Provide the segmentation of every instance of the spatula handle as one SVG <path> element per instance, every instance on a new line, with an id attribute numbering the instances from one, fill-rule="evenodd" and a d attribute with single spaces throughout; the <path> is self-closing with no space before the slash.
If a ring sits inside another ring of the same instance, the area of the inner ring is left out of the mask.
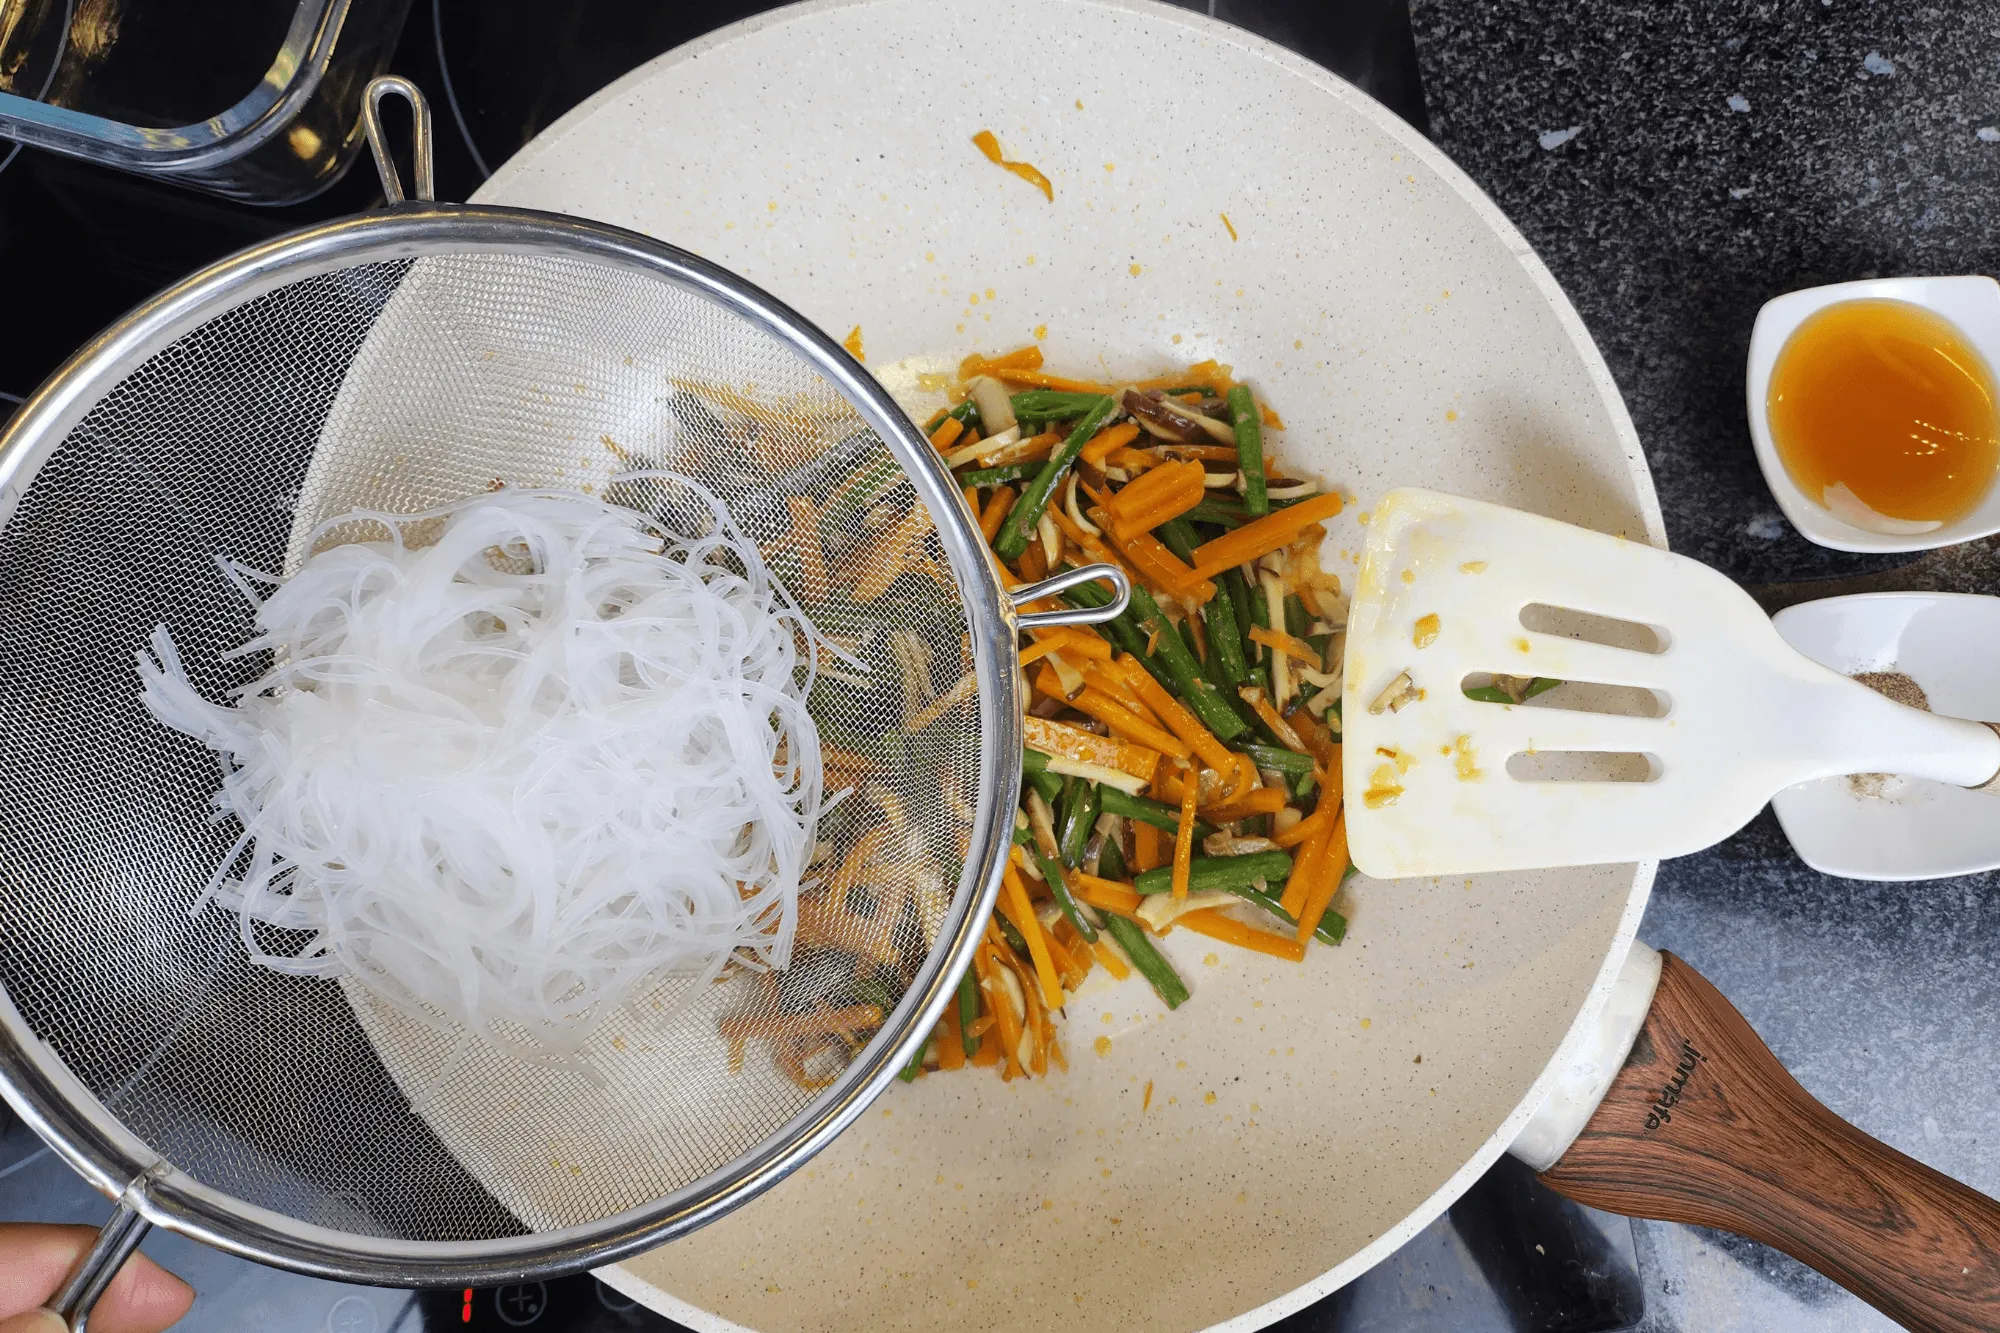
<path id="1" fill-rule="evenodd" d="M 1786 1071 L 1735 1008 L 1688 964 L 1667 952 L 1653 1006 L 1621 1071 L 1577 1140 L 1540 1179 L 1578 1202 L 1633 1216 L 1721 1227 L 1771 1245 L 1801 1260 L 1911 1329 L 1940 1333 L 1992 1333 L 2000 1328 L 2000 1204 L 1860 1132 L 1821 1105 Z"/>
<path id="2" fill-rule="evenodd" d="M 1976 789 L 1977 790 L 2000 794 L 2000 771 L 1996 771 L 1992 779 Z M 2000 722 L 1989 722 L 1982 723 L 1992 730 L 1996 735 L 2000 737 Z"/>

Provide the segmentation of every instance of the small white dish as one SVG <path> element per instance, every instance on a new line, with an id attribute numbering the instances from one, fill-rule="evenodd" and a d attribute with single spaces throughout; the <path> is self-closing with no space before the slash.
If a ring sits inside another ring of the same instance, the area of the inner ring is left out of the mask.
<path id="1" fill-rule="evenodd" d="M 1787 788 L 1773 799 L 1774 812 L 1796 852 L 1813 869 L 1844 878 L 1910 882 L 2000 869 L 2000 796 L 1922 779 L 1869 775 L 1821 779 Z M 1773 618 L 1780 635 L 1805 655 L 1843 674 L 1893 670 L 1908 676 L 1924 691 L 1932 712 L 1981 720 L 2000 719 L 2000 597 L 1933 593 L 1883 593 L 1838 597 L 1786 608 Z"/>
<path id="2" fill-rule="evenodd" d="M 1806 494 L 1794 482 L 1777 453 L 1770 431 L 1766 404 L 1772 371 L 1781 348 L 1803 319 L 1829 305 L 1857 299 L 1900 300 L 1925 307 L 1955 324 L 1975 349 L 2000 373 L 2000 283 L 1985 275 L 1864 280 L 1809 288 L 1780 296 L 1764 304 L 1756 319 L 1750 342 L 1746 380 L 1746 402 L 1754 449 L 1766 482 L 1787 518 L 1806 538 L 1829 548 L 1861 552 L 1918 551 L 1960 543 L 2000 531 L 2000 483 L 1995 484 L 1975 511 L 1958 520 L 1921 532 L 1878 531 L 1851 523 Z"/>

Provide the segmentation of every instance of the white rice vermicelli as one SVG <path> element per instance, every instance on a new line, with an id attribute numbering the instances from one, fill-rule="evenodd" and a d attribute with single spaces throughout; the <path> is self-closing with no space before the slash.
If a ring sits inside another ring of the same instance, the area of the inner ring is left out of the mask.
<path id="1" fill-rule="evenodd" d="M 687 478 L 665 479 L 708 511 L 688 533 L 577 492 L 500 490 L 417 516 L 346 514 L 315 533 L 361 522 L 389 536 L 322 549 L 256 606 L 256 636 L 230 656 L 270 650 L 271 669 L 222 707 L 194 690 L 165 625 L 137 657 L 146 705 L 161 722 L 198 739 L 224 758 L 217 817 L 241 822 L 241 836 L 195 905 L 233 908 L 254 961 L 287 974 L 351 978 L 410 1017 L 437 1027 L 459 1026 L 524 1055 L 566 1056 L 622 1003 L 671 972 L 714 977 L 733 956 L 754 966 L 785 967 L 823 795 L 819 740 L 806 708 L 817 652 L 812 629 L 713 496 Z M 256 601 L 256 587 L 232 567 L 238 586 Z"/>

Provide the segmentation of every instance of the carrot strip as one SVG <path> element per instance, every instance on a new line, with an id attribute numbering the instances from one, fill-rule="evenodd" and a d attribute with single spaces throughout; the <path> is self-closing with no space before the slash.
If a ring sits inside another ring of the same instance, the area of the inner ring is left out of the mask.
<path id="1" fill-rule="evenodd" d="M 1112 657 L 1111 645 L 1101 636 L 1091 632 L 1063 626 L 1032 629 L 1037 640 L 1059 644 L 1066 657 L 1073 659 L 1088 659 L 1109 663 Z"/>
<path id="2" fill-rule="evenodd" d="M 1032 1053 L 1029 1058 L 1029 1071 L 1036 1078 L 1046 1076 L 1048 1066 L 1048 1052 L 1053 1033 L 1053 1028 L 1045 1006 L 1037 1001 L 1031 1005 L 1032 1011 L 1028 1028 L 1034 1037 Z"/>
<path id="3" fill-rule="evenodd" d="M 1291 939 L 1253 928 L 1221 913 L 1220 909 L 1210 908 L 1182 914 L 1174 919 L 1175 925 L 1236 946 L 1295 962 L 1302 962 L 1305 954 L 1304 941 Z"/>
<path id="4" fill-rule="evenodd" d="M 1030 1074 L 1037 1077 L 1044 1075 L 1047 1069 L 1046 1040 L 1049 1031 L 1046 1011 L 1033 978 L 1023 975 L 1017 966 L 1016 972 L 1022 983 L 1022 994 L 1028 1010 L 1023 1023 L 1025 1042 L 1028 1046 L 1027 1067 Z"/>
<path id="5" fill-rule="evenodd" d="M 972 699 L 977 691 L 977 678 L 973 672 L 967 671 L 954 685 L 939 694 L 915 713 L 906 715 L 906 733 L 913 735 L 927 728 L 948 712 Z"/>
<path id="6" fill-rule="evenodd" d="M 1116 391 L 1114 386 L 1079 380 L 1038 371 L 1005 369 L 995 372 L 995 378 L 1011 383 L 1053 389 L 1059 391 L 1106 395 Z"/>
<path id="7" fill-rule="evenodd" d="M 1347 840 L 1343 813 L 1335 824 L 1324 855 L 1314 868 L 1315 882 L 1298 917 L 1297 939 L 1301 945 L 1311 939 L 1340 885 L 1348 863 Z"/>
<path id="8" fill-rule="evenodd" d="M 1121 467 L 1132 472 L 1143 472 L 1159 467 L 1163 460 L 1152 453 L 1127 447 L 1122 447 L 1113 451 L 1102 461 L 1106 464 Z"/>
<path id="9" fill-rule="evenodd" d="M 1198 491 L 1203 489 L 1204 470 L 1199 463 L 1190 461 L 1164 463 L 1129 483 L 1106 501 L 1105 508 L 1115 517 L 1150 506 L 1193 487 Z"/>
<path id="10" fill-rule="evenodd" d="M 1320 826 L 1307 838 L 1294 862 L 1293 868 L 1280 899 L 1280 905 L 1297 920 L 1308 900 L 1318 867 L 1326 856 L 1331 834 L 1338 823 L 1337 815 L 1334 823 Z"/>
<path id="11" fill-rule="evenodd" d="M 956 1003 L 954 1001 L 940 1019 L 936 1031 L 936 1047 L 941 1070 L 954 1070 L 964 1067 L 966 1060 Z"/>
<path id="12" fill-rule="evenodd" d="M 1103 965 L 1115 980 L 1123 981 L 1131 975 L 1131 968 L 1110 942 L 1101 935 L 1098 940 L 1092 943 L 1092 950 L 1099 963 Z"/>
<path id="13" fill-rule="evenodd" d="M 1103 912 L 1121 916 L 1136 916 L 1139 906 L 1143 899 L 1134 892 L 1114 892 L 1107 888 L 1093 888 L 1082 886 L 1075 886 L 1072 893 L 1077 900 Z"/>
<path id="14" fill-rule="evenodd" d="M 1101 736 L 1074 726 L 1028 716 L 1023 722 L 1023 738 L 1027 747 L 1055 756 L 1115 769 L 1149 781 L 1153 779 L 1161 756 L 1158 751 L 1114 738 Z"/>
<path id="15" fill-rule="evenodd" d="M 1246 686 L 1239 689 L 1239 696 L 1249 703 L 1260 719 L 1284 745 L 1300 754 L 1310 754 L 1304 741 L 1290 724 L 1267 701 L 1262 690 L 1254 686 Z"/>
<path id="16" fill-rule="evenodd" d="M 1336 742 L 1332 747 L 1332 756 L 1330 764 L 1324 763 L 1316 767 L 1315 774 L 1321 788 L 1320 804 L 1339 804 L 1344 800 L 1343 784 L 1344 772 L 1340 754 L 1341 746 Z"/>
<path id="17" fill-rule="evenodd" d="M 1025 887 L 1018 872 L 1010 862 L 1003 869 L 1003 891 L 999 907 L 1027 942 L 1044 997 L 1050 1008 L 1060 1008 L 1062 1004 L 1062 990 L 1042 928 L 1029 903 Z"/>
<path id="18" fill-rule="evenodd" d="M 1344 505 L 1338 493 L 1328 492 L 1275 511 L 1195 548 L 1195 574 L 1204 578 L 1247 563 L 1286 545 L 1306 527 L 1338 514 Z"/>
<path id="19" fill-rule="evenodd" d="M 1151 533 L 1142 531 L 1125 536 L 1113 530 L 1113 546 L 1144 573 L 1150 573 L 1158 584 L 1182 602 L 1197 607 L 1204 605 L 1214 597 L 1215 584 L 1207 578 L 1198 576 Z"/>
<path id="20" fill-rule="evenodd" d="M 1024 667 L 1059 649 L 1067 650 L 1069 645 L 1053 640 L 1045 640 L 1036 643 L 1020 651 L 1018 658 L 1019 664 Z"/>
<path id="21" fill-rule="evenodd" d="M 1190 489 L 1157 504 L 1125 516 L 1113 518 L 1113 526 L 1120 536 L 1148 532 L 1194 509 L 1201 503 L 1206 491 L 1202 489 Z"/>
<path id="22" fill-rule="evenodd" d="M 1296 706 L 1285 715 L 1309 752 L 1329 774 L 1333 775 L 1337 784 L 1341 763 L 1339 742 L 1334 740 L 1329 729 L 1302 706 Z"/>
<path id="23" fill-rule="evenodd" d="M 1258 789 L 1260 778 L 1254 762 L 1246 755 L 1232 754 L 1232 774 L 1229 787 L 1219 804 L 1232 804 Z"/>
<path id="24" fill-rule="evenodd" d="M 1163 725 L 1157 715 L 1132 689 L 1121 671 L 1106 656 L 1103 666 L 1086 666 L 1083 671 L 1085 683 L 1107 693 L 1142 719 L 1156 726 Z"/>
<path id="25" fill-rule="evenodd" d="M 1182 739 L 1208 767 L 1222 773 L 1231 762 L 1231 754 L 1197 717 L 1159 684 L 1135 657 L 1128 653 L 1118 657 L 1117 666 L 1134 693 L 1154 711 L 1171 731 Z"/>
<path id="26" fill-rule="evenodd" d="M 1260 626 L 1252 626 L 1248 636 L 1251 640 L 1309 664 L 1317 671 L 1323 666 L 1323 655 L 1309 643 L 1283 631 L 1267 629 Z"/>
<path id="27" fill-rule="evenodd" d="M 1041 669 L 1036 675 L 1033 682 L 1035 689 L 1049 697 L 1060 701 L 1067 705 L 1069 699 L 1054 669 L 1044 662 Z"/>
<path id="28" fill-rule="evenodd" d="M 810 497 L 796 495 L 786 497 L 793 534 L 798 541 L 801 567 L 801 594 L 807 603 L 819 603 L 826 599 L 829 587 L 821 542 L 818 514 Z"/>
<path id="29" fill-rule="evenodd" d="M 1199 384 L 1212 389 L 1219 395 L 1225 395 L 1235 384 L 1232 375 L 1232 368 L 1209 358 L 1188 367 L 1184 371 L 1174 372 L 1139 383 L 1135 386 L 1144 389 L 1159 388 L 1163 389 L 1192 384 Z"/>
<path id="30" fill-rule="evenodd" d="M 1137 572 L 1121 557 L 1105 545 L 1100 538 L 1091 534 L 1075 522 L 1059 505 L 1051 504 L 1045 511 L 1061 532 L 1079 547 L 1093 562 L 1111 564 L 1125 569 L 1129 576 L 1137 577 Z"/>
<path id="31" fill-rule="evenodd" d="M 930 437 L 931 442 L 940 452 L 948 450 L 965 430 L 964 423 L 953 417 L 947 416 Z"/>
<path id="32" fill-rule="evenodd" d="M 1171 881 L 1172 897 L 1176 902 L 1186 899 L 1190 874 L 1199 782 L 1191 777 L 1184 781 L 1176 834 Z"/>
<path id="33" fill-rule="evenodd" d="M 1337 816 L 1339 805 L 1338 801 L 1329 801 L 1323 795 L 1319 805 L 1315 811 L 1290 828 L 1270 835 L 1270 840 L 1283 849 L 1299 845 L 1323 829 L 1329 828 Z"/>
<path id="34" fill-rule="evenodd" d="M 1030 344 L 990 358 L 974 354 L 965 358 L 960 365 L 958 374 L 961 381 L 968 381 L 981 375 L 999 376 L 1003 370 L 1039 370 L 1043 364 L 1043 355 L 1038 345 Z"/>
<path id="35" fill-rule="evenodd" d="M 1134 841 L 1134 870 L 1141 871 L 1154 869 L 1167 862 L 1168 856 L 1163 847 L 1163 831 L 1153 825 L 1135 821 L 1132 826 Z"/>
<path id="36" fill-rule="evenodd" d="M 729 1040 L 752 1038 L 779 1038 L 849 1032 L 860 1028 L 880 1025 L 883 1016 L 879 1005 L 863 1004 L 835 1010 L 818 1010 L 782 1015 L 735 1015 L 723 1017 L 718 1024 L 721 1035 Z"/>
<path id="37" fill-rule="evenodd" d="M 995 490 L 979 517 L 979 528 L 989 543 L 997 533 L 1016 500 L 1017 494 L 1011 487 L 1001 486 Z"/>
<path id="38" fill-rule="evenodd" d="M 1287 428 L 1278 413 L 1266 404 L 1260 403 L 1259 407 L 1262 424 L 1272 429 L 1283 430 Z"/>
<path id="39" fill-rule="evenodd" d="M 1145 580 L 1163 589 L 1182 602 L 1203 606 L 1214 596 L 1215 586 L 1211 580 L 1196 577 L 1193 571 L 1149 533 L 1135 533 L 1128 537 L 1120 535 L 1101 508 L 1092 510 L 1092 520 L 1111 530 L 1107 535 L 1113 546 Z"/>
<path id="40" fill-rule="evenodd" d="M 1192 750 L 1177 738 L 1143 721 L 1111 696 L 1092 686 L 1087 685 L 1069 705 L 1103 723 L 1115 733 L 1125 738 L 1172 756 L 1184 759 L 1191 757 Z"/>
<path id="41" fill-rule="evenodd" d="M 1045 928 L 1041 934 L 1047 949 L 1058 980 L 1059 989 L 1063 980 L 1077 969 L 1076 962 L 1070 952 L 1052 932 Z"/>
<path id="42" fill-rule="evenodd" d="M 1102 901 L 1091 905 L 1112 913 L 1136 913 L 1139 904 L 1145 901 L 1134 887 L 1117 879 L 1105 879 L 1100 875 L 1091 875 L 1086 871 L 1070 871 L 1063 881 L 1076 893 L 1093 893 Z"/>
<path id="43" fill-rule="evenodd" d="M 1129 421 L 1102 429 L 1085 444 L 1079 456 L 1082 461 L 1094 465 L 1101 465 L 1109 454 L 1131 443 L 1139 435 L 1139 426 Z"/>
<path id="44" fill-rule="evenodd" d="M 1053 188 L 1046 176 L 1030 164 L 1018 161 L 1011 161 L 1004 158 L 997 139 L 991 131 L 982 129 L 972 137 L 972 141 L 989 161 L 1016 175 L 1034 185 L 1043 192 L 1048 201 L 1053 202 Z"/>
<path id="45" fill-rule="evenodd" d="M 1094 964 L 1094 959 L 1088 944 L 1075 930 L 1074 926 L 1066 918 L 1057 921 L 1048 933 L 1066 991 L 1073 994 L 1087 977 Z"/>
<path id="46" fill-rule="evenodd" d="M 976 957 L 984 960 L 985 966 L 981 971 L 981 985 L 993 1009 L 1005 1062 L 1002 1073 L 1003 1079 L 1008 1079 L 1021 1070 L 1018 1059 L 1022 1017 L 1015 1014 L 1011 999 L 1004 984 L 999 979 L 998 970 L 1007 967 L 1002 949 L 989 935 Z M 982 1048 L 990 1044 L 982 1039 Z"/>
<path id="47" fill-rule="evenodd" d="M 1210 821 L 1219 824 L 1263 814 L 1274 814 L 1287 805 L 1287 794 L 1281 787 L 1263 787 L 1238 795 L 1233 794 L 1229 801 L 1212 806 L 1206 813 Z"/>
<path id="48" fill-rule="evenodd" d="M 908 554 L 913 545 L 920 543 L 931 527 L 929 516 L 918 506 L 914 506 L 903 519 L 879 532 L 872 540 L 862 563 L 862 569 L 852 588 L 852 596 L 859 601 L 871 601 L 881 596 L 900 573 L 911 565 Z"/>

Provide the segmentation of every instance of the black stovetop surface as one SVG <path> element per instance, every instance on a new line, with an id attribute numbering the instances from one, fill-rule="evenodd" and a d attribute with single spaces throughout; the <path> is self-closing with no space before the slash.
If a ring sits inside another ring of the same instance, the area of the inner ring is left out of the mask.
<path id="1" fill-rule="evenodd" d="M 278 210 L 229 203 L 26 150 L 0 172 L 0 270 L 16 288 L 15 317 L 0 322 L 0 395 L 26 394 L 89 336 L 161 286 L 245 244 L 315 220 L 361 211 L 380 199 L 366 160 L 317 200 Z M 1539 1187 L 1525 1168 L 1505 1159 L 1447 1215 L 1370 1274 L 1279 1326 L 1293 1333 L 1419 1333 L 1450 1328 L 1585 1333 L 1633 1327 L 1644 1311 L 1631 1224 L 1571 1204 Z M 486 174 L 577 101 L 648 58 L 718 26 L 773 6 L 753 0 L 582 0 L 553 7 L 510 0 L 417 0 L 392 68 L 416 79 L 437 105 L 439 197 L 466 198 Z M 434 1333 L 439 1330 L 531 1328 L 546 1333 L 675 1329 L 590 1276 L 497 1289 L 410 1292 L 346 1286 L 267 1269 L 156 1231 L 145 1250 L 195 1284 L 199 1298 L 185 1328 L 268 1333 Z M 1400 0 L 1184 0 L 1283 43 L 1353 80 L 1422 129 L 1429 128 L 1408 16 Z M 0 1218 L 98 1223 L 108 1206 L 0 1110 Z"/>

